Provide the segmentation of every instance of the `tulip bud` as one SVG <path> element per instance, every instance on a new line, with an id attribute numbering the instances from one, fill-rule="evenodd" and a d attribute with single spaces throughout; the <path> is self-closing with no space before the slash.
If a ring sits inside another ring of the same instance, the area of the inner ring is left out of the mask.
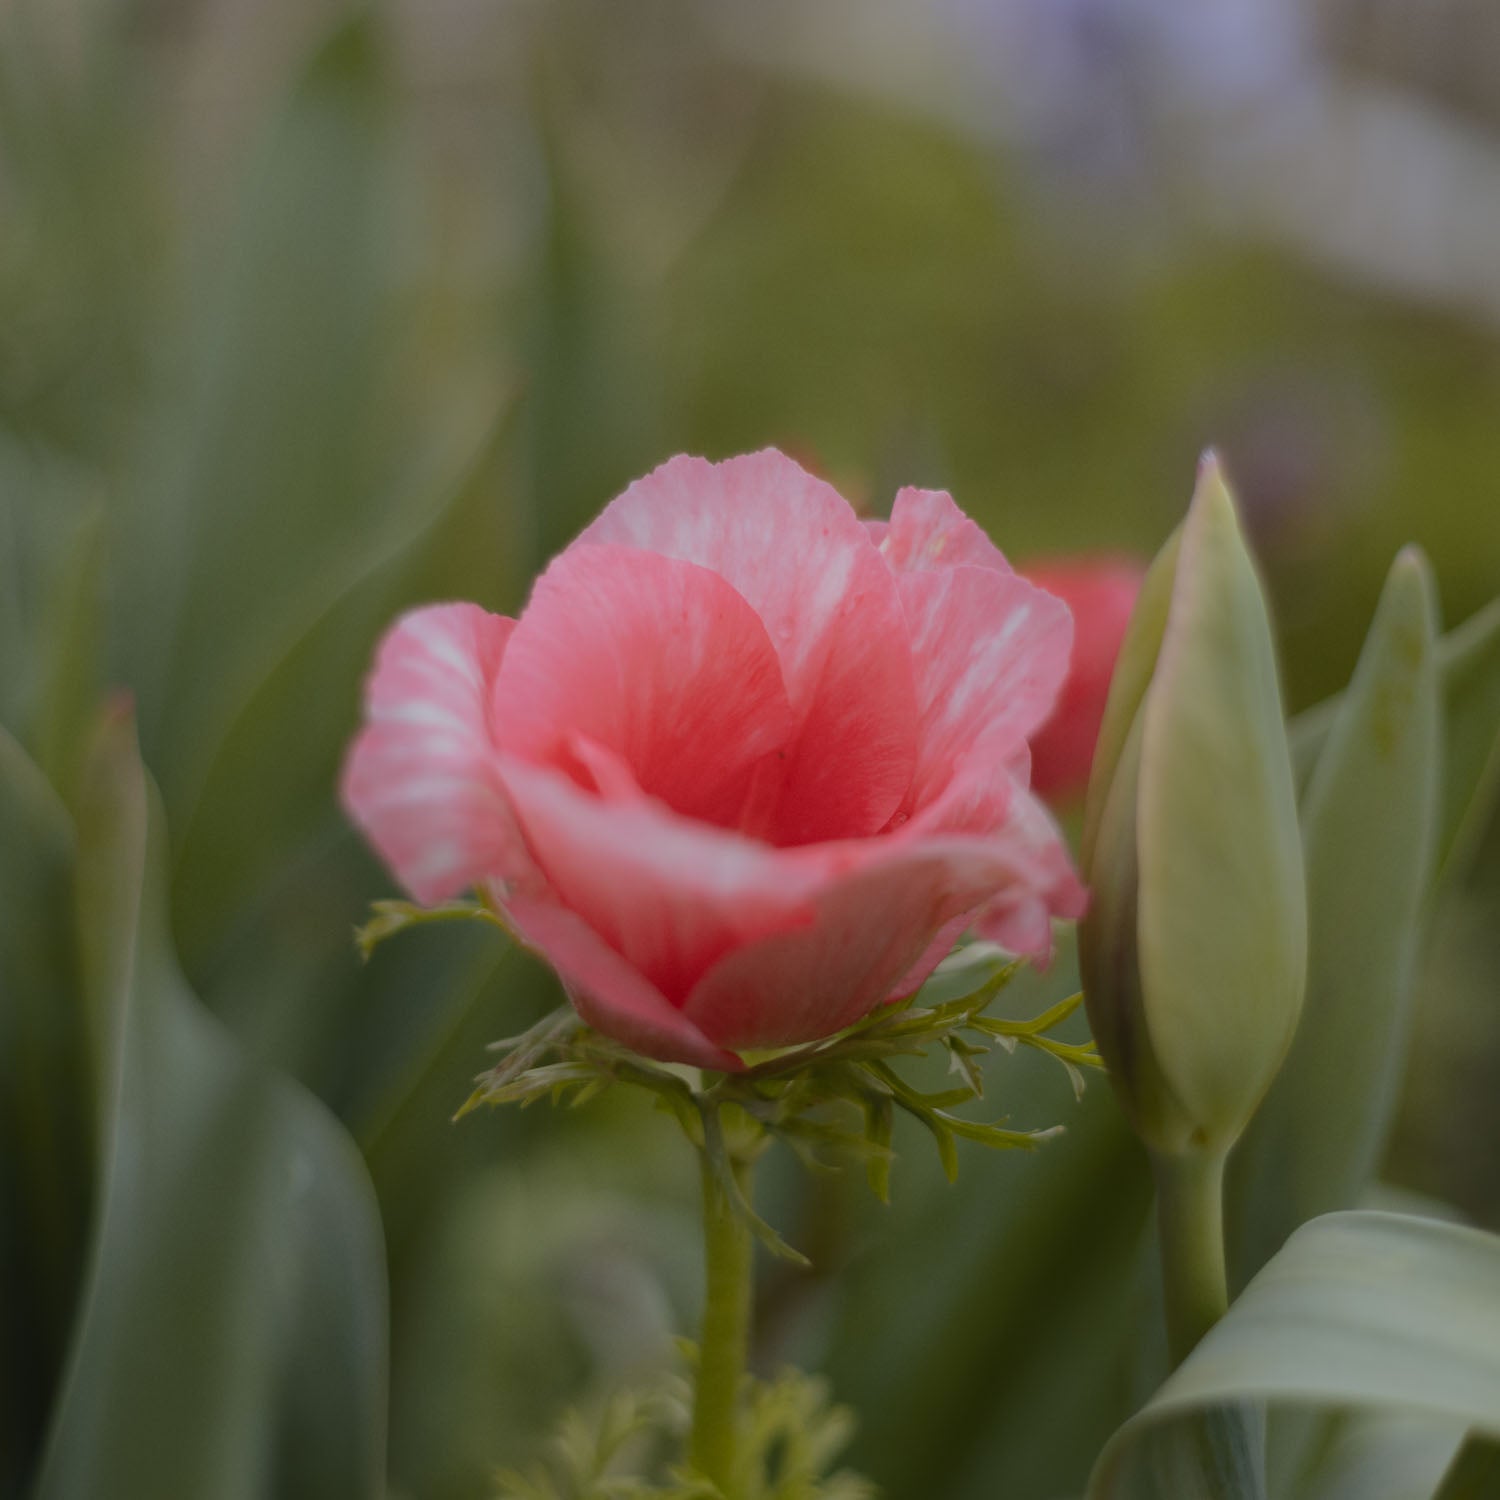
<path id="1" fill-rule="evenodd" d="M 1088 793 L 1081 863 L 1093 897 L 1079 940 L 1083 980 L 1094 1035 L 1132 1125 L 1157 1155 L 1227 1152 L 1258 1107 L 1289 1047 L 1301 1008 L 1306 968 L 1306 897 L 1293 777 L 1265 601 L 1218 463 L 1206 455 L 1188 516 L 1148 573 L 1113 679 Z"/>

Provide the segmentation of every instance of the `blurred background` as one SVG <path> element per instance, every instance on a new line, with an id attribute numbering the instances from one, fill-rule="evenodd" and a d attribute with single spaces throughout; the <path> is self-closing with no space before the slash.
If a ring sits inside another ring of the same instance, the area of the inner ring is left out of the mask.
<path id="1" fill-rule="evenodd" d="M 1345 683 L 1393 553 L 1415 540 L 1432 556 L 1450 627 L 1500 592 L 1500 12 L 1487 0 L 1197 0 L 388 0 L 0 0 L 0 721 L 70 811 L 100 696 L 128 686 L 160 803 L 168 924 L 187 983 L 240 1058 L 301 1083 L 356 1145 L 380 1212 L 352 1313 L 380 1413 L 388 1274 L 390 1480 L 399 1497 L 486 1496 L 496 1467 L 529 1459 L 558 1407 L 664 1359 L 698 1298 L 694 1165 L 667 1121 L 623 1098 L 574 1114 L 452 1117 L 494 1038 L 515 1033 L 559 998 L 542 968 L 487 934 L 452 928 L 407 935 L 360 966 L 350 932 L 391 884 L 343 821 L 332 791 L 374 639 L 402 606 L 457 596 L 513 613 L 542 563 L 627 482 L 669 455 L 782 447 L 877 513 L 902 483 L 947 487 L 1017 562 L 1085 548 L 1151 554 L 1181 515 L 1202 446 L 1223 449 L 1274 597 L 1292 709 L 1307 707 Z M 1020 1127 L 1066 1122 L 1069 1134 L 1035 1157 L 970 1155 L 951 1189 L 922 1141 L 905 1140 L 888 1211 L 850 1176 L 814 1182 L 783 1161 L 768 1172 L 766 1213 L 816 1261 L 814 1274 L 765 1267 L 758 1358 L 824 1369 L 863 1421 L 850 1456 L 896 1500 L 1076 1494 L 1101 1442 L 1150 1382 L 1130 1338 L 1152 1296 L 1141 1253 L 1148 1183 L 1102 1084 L 1079 1105 L 1043 1058 L 998 1063 L 991 1101 Z M 1419 976 L 1417 1036 L 1387 1175 L 1500 1230 L 1500 828 L 1439 902 Z M 50 1103 L 11 1106 L 0 1268 L 18 1294 L 5 1335 L 0 1495 L 29 1495 L 65 1377 L 103 1167 L 65 1081 L 86 1063 L 54 1036 Z M 119 1370 L 172 1360 L 217 1287 L 182 1279 Z M 1027 1013 L 1073 984 L 1068 954 L 1004 1000 Z M 205 1412 L 241 1389 L 232 1370 L 193 1376 Z M 37 859 L 12 837 L 12 893 L 35 886 Z M 212 1172 L 183 1200 L 217 1223 Z M 150 1233 L 171 1240 L 175 1211 L 139 1212 Z"/>

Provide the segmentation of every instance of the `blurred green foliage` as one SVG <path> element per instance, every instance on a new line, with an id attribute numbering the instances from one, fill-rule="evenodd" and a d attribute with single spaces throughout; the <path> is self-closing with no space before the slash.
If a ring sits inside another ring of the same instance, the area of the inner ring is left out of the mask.
<path id="1" fill-rule="evenodd" d="M 901 482 L 947 485 L 1013 557 L 1086 546 L 1152 551 L 1185 507 L 1198 448 L 1224 447 L 1276 599 L 1294 707 L 1346 682 L 1392 555 L 1409 540 L 1427 548 L 1451 625 L 1500 586 L 1500 338 L 1447 312 L 1397 301 L 1285 253 L 1175 222 L 1145 267 L 1108 232 L 1060 232 L 1023 165 L 906 104 L 784 73 L 722 47 L 705 8 L 682 0 L 513 6 L 211 5 L 194 0 L 19 0 L 0 11 L 0 1001 L 4 1147 L 0 1207 L 0 1496 L 90 1494 L 89 1439 L 150 1465 L 162 1410 L 206 1412 L 185 1494 L 339 1493 L 318 1467 L 347 1435 L 341 1483 L 376 1492 L 389 1280 L 391 1488 L 433 1500 L 481 1495 L 498 1465 L 526 1465 L 559 1405 L 664 1359 L 697 1300 L 693 1164 L 665 1121 L 618 1100 L 571 1117 L 495 1112 L 450 1125 L 492 1038 L 517 1032 L 558 999 L 540 966 L 483 932 L 420 931 L 360 966 L 350 934 L 390 882 L 344 823 L 332 791 L 374 639 L 403 605 L 453 596 L 514 610 L 538 566 L 627 481 L 671 453 L 782 445 L 877 509 Z M 765 1267 L 760 1358 L 820 1367 L 862 1420 L 852 1457 L 895 1500 L 1077 1494 L 1104 1439 L 1157 1383 L 1145 1167 L 1101 1087 L 1076 1106 L 1058 1070 L 1024 1055 L 996 1070 L 991 1090 L 1017 1128 L 1068 1118 L 1069 1135 L 1032 1157 L 967 1154 L 951 1189 L 924 1148 L 903 1150 L 887 1210 L 855 1178 L 810 1183 L 786 1160 L 768 1168 L 765 1212 L 815 1259 L 814 1273 Z M 1416 967 L 1415 1060 L 1390 1157 L 1401 1180 L 1500 1228 L 1500 1017 L 1494 1009 L 1500 828 L 1471 827 Z M 316 1359 L 279 1365 L 241 1402 L 245 1366 L 194 1366 L 191 1391 L 173 1394 L 150 1375 L 233 1314 L 266 1337 L 299 1324 Z M 103 854 L 95 739 L 102 695 L 132 693 L 150 791 L 120 738 L 105 758 L 138 846 Z M 123 1104 L 142 1087 L 155 1124 L 189 1156 L 162 1179 L 118 1187 Z M 127 999 L 105 1002 L 101 972 L 126 963 L 123 911 L 153 880 L 144 819 L 166 901 Z M 280 1467 L 230 1488 L 210 1479 L 228 1405 L 261 1424 L 232 1436 Z M 1012 988 L 1017 1018 L 1070 991 L 1067 954 Z M 290 1209 L 258 1169 L 311 1162 L 318 1201 Z M 107 1003 L 118 1027 L 158 1018 L 163 1063 L 99 1036 Z M 268 1239 L 224 1244 L 218 1202 L 257 1218 Z M 121 1474 L 112 1495 L 173 1492 Z M 223 1304 L 236 1276 L 265 1306 Z"/>

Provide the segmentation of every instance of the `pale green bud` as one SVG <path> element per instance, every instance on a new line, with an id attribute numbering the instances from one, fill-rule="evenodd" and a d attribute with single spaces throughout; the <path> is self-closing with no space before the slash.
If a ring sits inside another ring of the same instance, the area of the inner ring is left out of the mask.
<path id="1" fill-rule="evenodd" d="M 1306 970 L 1306 894 L 1292 770 L 1266 603 L 1219 466 L 1211 454 L 1204 461 L 1188 516 L 1149 572 L 1116 668 L 1088 794 L 1081 864 L 1093 896 L 1079 939 L 1084 988 L 1094 1033 L 1126 1112 L 1145 1142 L 1157 1152 L 1225 1151 L 1242 1132 L 1273 1080 L 1297 1028 Z"/>

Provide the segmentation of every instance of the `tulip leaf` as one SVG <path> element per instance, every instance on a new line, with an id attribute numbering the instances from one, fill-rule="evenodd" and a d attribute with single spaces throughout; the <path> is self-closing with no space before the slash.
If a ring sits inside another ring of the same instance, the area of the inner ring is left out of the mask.
<path id="1" fill-rule="evenodd" d="M 251 151 L 230 212 L 216 234 L 189 247 L 185 294 L 160 340 L 160 374 L 146 418 L 142 465 L 125 496 L 120 531 L 116 666 L 138 691 L 142 739 L 174 819 L 191 804 L 206 768 L 202 762 L 261 669 L 267 642 L 282 636 L 311 585 L 355 549 L 373 526 L 371 497 L 397 460 L 401 415 L 381 388 L 391 364 L 392 214 L 399 200 L 389 152 L 389 96 L 378 27 L 368 15 L 343 22 L 310 58 L 280 109 Z"/>
<path id="2" fill-rule="evenodd" d="M 1500 602 L 1499 598 L 1441 638 L 1437 648 L 1444 724 L 1443 809 L 1437 848 L 1438 872 L 1444 881 L 1460 873 L 1500 800 Z M 1300 713 L 1289 728 L 1299 786 L 1305 788 L 1340 711 L 1344 695 L 1339 693 Z"/>
<path id="3" fill-rule="evenodd" d="M 1425 1413 L 1372 1412 L 1366 1409 L 1330 1415 L 1283 1411 L 1282 1436 L 1294 1417 L 1312 1418 L 1301 1430 L 1318 1438 L 1310 1457 L 1294 1448 L 1289 1452 L 1285 1493 L 1293 1500 L 1429 1500 L 1464 1439 L 1464 1423 Z"/>
<path id="4" fill-rule="evenodd" d="M 1445 1475 L 1435 1500 L 1491 1500 L 1500 1490 L 1500 1439 L 1471 1437 L 1459 1451 Z"/>
<path id="5" fill-rule="evenodd" d="M 86 1030 L 77 1005 L 70 910 L 74 834 L 67 812 L 41 771 L 10 736 L 0 729 L 0 1283 L 6 1290 L 0 1302 L 0 1496 L 18 1494 L 43 1442 L 47 1412 L 61 1372 L 84 1260 L 93 1174 L 93 1153 L 88 1111 Z"/>
<path id="6" fill-rule="evenodd" d="M 348 548 L 338 568 L 327 570 L 303 596 L 282 640 L 269 631 L 261 642 L 264 657 L 242 682 L 242 694 L 204 758 L 197 792 L 175 831 L 174 914 L 189 970 L 222 961 L 224 944 L 244 928 L 247 911 L 261 915 L 266 889 L 285 882 L 287 866 L 308 850 L 326 847 L 346 826 L 334 800 L 340 758 L 357 725 L 359 681 L 369 665 L 380 633 L 401 610 L 437 597 L 481 596 L 499 548 L 490 546 L 495 470 L 508 429 L 509 398 L 500 398 L 478 418 L 471 418 L 436 474 L 424 475 L 399 510 L 398 522 Z M 343 692 L 328 692 L 328 683 L 347 684 Z M 310 997 L 296 997 L 305 1011 Z"/>
<path id="7" fill-rule="evenodd" d="M 1107 1444 L 1091 1479 L 1090 1500 L 1150 1496 L 1150 1458 L 1172 1429 L 1209 1411 L 1251 1402 L 1326 1409 L 1363 1408 L 1378 1416 L 1411 1412 L 1470 1427 L 1485 1438 L 1500 1438 L 1500 1238 L 1468 1227 L 1404 1215 L 1350 1211 L 1321 1217 L 1299 1228 L 1186 1360 Z M 1230 1490 L 1222 1500 L 1242 1500 Z"/>
<path id="8" fill-rule="evenodd" d="M 99 693 L 100 646 L 103 634 L 105 538 L 103 510 L 96 506 L 87 510 L 73 527 L 52 594 L 43 641 L 44 672 L 40 687 L 35 734 L 37 762 L 65 799 L 76 789 L 81 757 Z"/>
<path id="9" fill-rule="evenodd" d="M 1343 694 L 1339 693 L 1321 701 L 1298 714 L 1287 726 L 1299 796 L 1305 791 L 1343 702 Z"/>
<path id="10" fill-rule="evenodd" d="M 1240 1285 L 1275 1251 L 1298 1224 L 1332 1210 L 1357 1207 L 1374 1176 L 1391 1124 L 1409 1033 L 1413 968 L 1433 864 L 1438 819 L 1441 734 L 1435 598 L 1429 570 L 1419 554 L 1407 550 L 1395 562 L 1350 686 L 1341 699 L 1300 804 L 1309 907 L 1308 985 L 1302 1017 L 1289 1056 L 1230 1164 L 1231 1266 Z"/>
<path id="11" fill-rule="evenodd" d="M 395 1120 L 432 1065 L 447 1074 L 425 1098 L 434 1129 L 450 1112 L 448 1101 L 473 1072 L 464 1047 L 484 1040 L 473 1028 L 481 1012 L 496 1005 L 497 944 L 458 940 L 363 967 L 352 963 L 347 936 L 368 895 L 388 887 L 388 879 L 353 834 L 334 796 L 340 758 L 357 725 L 359 686 L 381 632 L 402 609 L 436 597 L 473 597 L 499 606 L 501 510 L 495 503 L 496 468 L 505 450 L 512 402 L 493 392 L 482 407 L 465 412 L 451 443 L 417 476 L 394 524 L 363 540 L 300 601 L 304 616 L 282 641 L 265 640 L 260 680 L 249 682 L 216 747 L 204 756 L 201 790 L 174 828 L 173 923 L 182 959 L 204 1002 L 256 1051 L 309 1084 L 368 1142 Z M 538 978 L 508 975 L 508 1005 L 523 1012 Z M 341 1027 L 358 1016 L 360 1047 L 345 1046 Z M 298 933 L 296 964 L 280 938 L 291 925 Z M 419 1007 L 409 1003 L 414 983 L 432 999 Z"/>
<path id="12" fill-rule="evenodd" d="M 187 990 L 167 944 L 162 824 L 137 755 L 129 713 L 116 708 L 98 736 L 80 794 L 77 869 L 79 967 L 85 1002 L 95 1027 L 94 1081 L 101 1174 L 87 1282 L 36 1488 L 37 1500 L 212 1495 L 227 1500 L 373 1500 L 383 1492 L 386 1362 L 384 1251 L 372 1190 L 352 1142 L 324 1108 L 290 1080 L 248 1056 Z"/>

